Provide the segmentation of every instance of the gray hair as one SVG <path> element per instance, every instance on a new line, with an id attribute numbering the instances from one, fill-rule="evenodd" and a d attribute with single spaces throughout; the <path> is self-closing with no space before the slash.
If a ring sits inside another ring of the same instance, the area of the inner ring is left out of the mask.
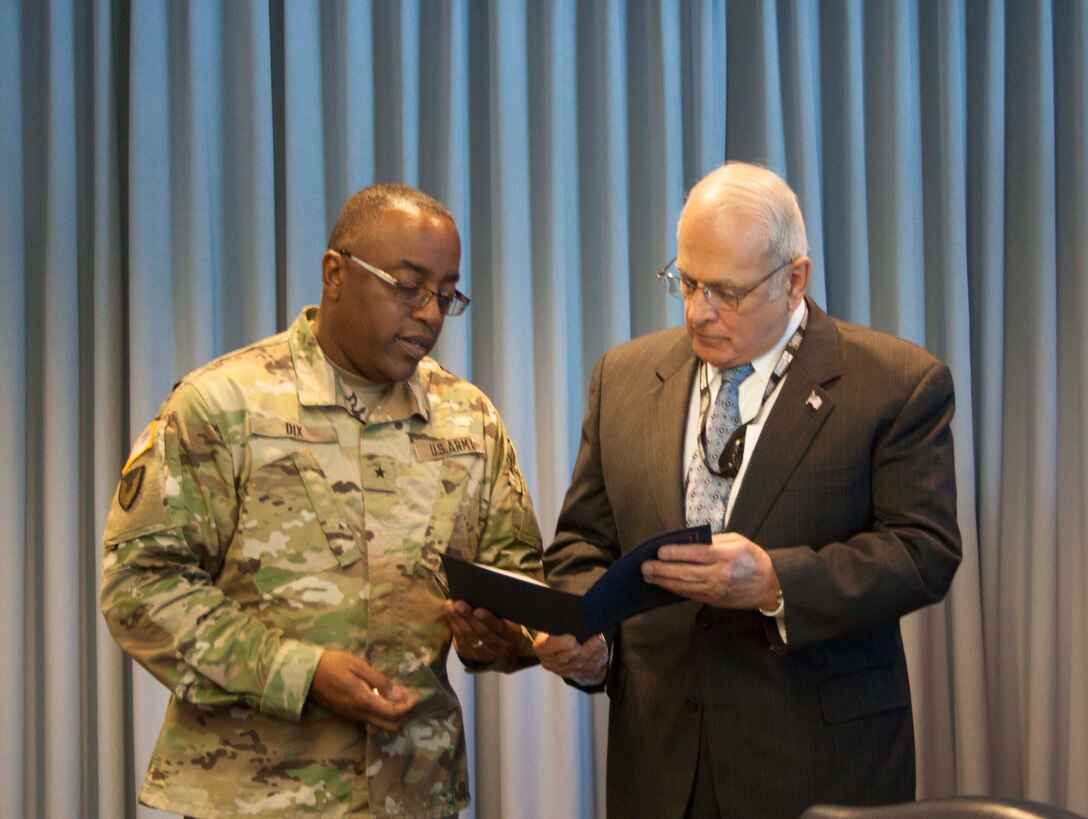
<path id="1" fill-rule="evenodd" d="M 807 231 L 796 194 L 781 177 L 761 165 L 730 160 L 700 180 L 692 191 L 707 186 L 709 191 L 701 191 L 700 200 L 722 212 L 739 212 L 764 225 L 767 231 L 767 245 L 764 257 L 769 270 L 806 255 L 808 251 Z M 771 283 L 774 295 L 780 295 L 785 285 L 785 277 L 774 277 Z M 692 197 L 689 197 L 680 216 L 681 222 Z"/>
<path id="2" fill-rule="evenodd" d="M 358 191 L 349 198 L 342 208 L 328 240 L 328 248 L 332 249 L 343 246 L 348 240 L 363 233 L 370 222 L 386 210 L 393 209 L 416 209 L 448 219 L 452 222 L 453 218 L 445 206 L 430 196 L 414 188 L 398 183 L 382 183 L 373 185 Z"/>

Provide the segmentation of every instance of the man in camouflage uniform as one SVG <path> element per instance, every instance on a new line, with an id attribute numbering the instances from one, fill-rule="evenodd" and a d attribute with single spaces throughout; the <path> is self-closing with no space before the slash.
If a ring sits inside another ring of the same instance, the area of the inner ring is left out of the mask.
<path id="1" fill-rule="evenodd" d="M 222 357 L 183 379 L 136 443 L 126 465 L 106 524 L 101 606 L 117 642 L 174 693 L 139 799 L 147 805 L 199 817 L 303 814 L 435 817 L 453 814 L 468 803 L 466 752 L 459 705 L 446 676 L 449 645 L 471 669 L 515 670 L 535 660 L 523 629 L 443 596 L 439 554 L 447 550 L 476 561 L 541 577 L 539 529 L 504 425 L 486 396 L 427 357 L 447 314 L 458 314 L 468 301 L 456 291 L 461 242 L 451 216 L 440 204 L 410 187 L 383 185 L 360 191 L 345 205 L 322 260 L 321 308 L 307 308 L 286 332 Z"/>

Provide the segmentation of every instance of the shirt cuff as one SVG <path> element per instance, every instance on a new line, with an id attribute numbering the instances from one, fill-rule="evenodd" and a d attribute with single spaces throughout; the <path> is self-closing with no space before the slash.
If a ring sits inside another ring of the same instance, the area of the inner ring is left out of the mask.
<path id="1" fill-rule="evenodd" d="M 259 709 L 261 713 L 298 722 L 318 664 L 324 652 L 323 648 L 296 640 L 284 639 L 274 657 L 261 696 Z"/>
<path id="2" fill-rule="evenodd" d="M 611 661 L 612 648 L 603 634 L 598 634 L 594 637 L 605 643 L 607 655 L 601 675 L 599 679 L 571 678 L 576 685 L 586 688 L 590 688 L 600 685 L 606 680 Z"/>
<path id="3" fill-rule="evenodd" d="M 767 617 L 776 618 L 781 617 L 784 611 L 784 596 L 781 588 L 779 588 L 777 593 L 776 604 L 772 610 L 766 610 L 762 608 L 758 609 L 761 614 Z"/>
<path id="4" fill-rule="evenodd" d="M 763 616 L 774 619 L 781 639 L 783 644 L 788 644 L 786 630 L 784 611 L 784 598 L 781 587 L 778 592 L 776 607 L 772 610 L 757 609 Z"/>

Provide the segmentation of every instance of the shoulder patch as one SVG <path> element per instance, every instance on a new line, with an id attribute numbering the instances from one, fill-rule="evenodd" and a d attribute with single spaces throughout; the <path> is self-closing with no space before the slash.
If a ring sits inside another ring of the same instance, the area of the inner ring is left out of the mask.
<path id="1" fill-rule="evenodd" d="M 109 549 L 121 542 L 174 527 L 164 490 L 165 476 L 164 464 L 154 454 L 170 437 L 171 433 L 166 421 L 161 421 L 155 433 L 163 438 L 151 449 L 152 455 L 143 455 L 144 459 L 124 472 L 119 482 L 110 507 L 102 540 Z"/>
<path id="2" fill-rule="evenodd" d="M 134 443 L 131 451 L 121 471 L 123 476 L 127 473 L 132 465 L 137 459 L 151 448 L 154 442 L 154 437 L 157 424 L 157 420 L 152 420 L 138 437 Z"/>
<path id="3" fill-rule="evenodd" d="M 118 489 L 118 503 L 122 510 L 128 511 L 138 496 L 143 482 L 145 467 L 141 465 L 124 473 L 121 479 Z"/>

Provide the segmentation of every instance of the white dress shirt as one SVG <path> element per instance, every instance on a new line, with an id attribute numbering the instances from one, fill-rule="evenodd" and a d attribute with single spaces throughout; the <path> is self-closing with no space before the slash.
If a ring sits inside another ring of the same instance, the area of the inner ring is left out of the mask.
<path id="1" fill-rule="evenodd" d="M 747 422 L 743 461 L 732 486 L 725 514 L 725 531 L 728 531 L 728 522 L 746 472 L 750 455 L 754 451 L 763 426 L 789 374 L 789 369 L 765 402 L 761 402 L 772 372 L 789 340 L 800 325 L 808 307 L 803 299 L 791 314 L 784 333 L 772 348 L 750 361 L 755 371 L 740 384 L 738 391 L 739 412 L 742 424 Z M 683 458 L 685 480 L 693 457 L 697 457 L 697 437 L 699 433 L 700 399 L 700 377 L 695 377 L 689 399 Z M 709 400 L 712 407 L 721 384 L 721 369 L 704 363 L 700 366 L 706 367 L 710 393 Z M 781 635 L 785 641 L 784 610 L 776 618 Z"/>

